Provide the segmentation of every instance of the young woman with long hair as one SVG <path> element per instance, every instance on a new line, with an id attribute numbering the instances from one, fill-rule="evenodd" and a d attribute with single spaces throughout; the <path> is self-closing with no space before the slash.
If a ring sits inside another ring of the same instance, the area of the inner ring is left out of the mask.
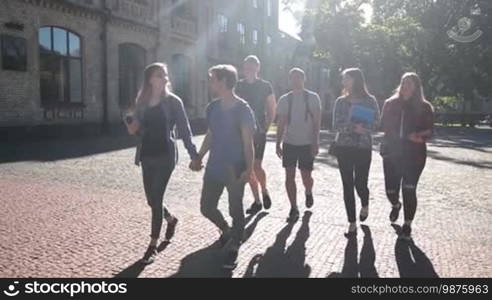
<path id="1" fill-rule="evenodd" d="M 381 126 L 384 133 L 384 138 L 381 147 L 381 154 L 383 158 L 386 194 L 392 206 L 389 218 L 392 223 L 397 221 L 402 204 L 399 200 L 400 187 L 402 191 L 404 211 L 404 224 L 401 231 L 400 238 L 407 240 L 411 240 L 411 226 L 416 212 L 417 204 L 416 190 L 420 176 L 425 166 L 427 155 L 426 141 L 433 135 L 433 107 L 425 98 L 421 80 L 416 73 L 407 73 L 402 76 L 400 84 L 395 93 L 391 98 L 385 101 L 381 121 Z"/>
<path id="2" fill-rule="evenodd" d="M 346 211 L 349 224 L 348 230 L 345 234 L 347 238 L 356 236 L 356 205 L 355 200 L 354 187 L 361 200 L 362 205 L 359 216 L 361 223 L 367 219 L 369 212 L 369 197 L 368 180 L 369 172 L 372 156 L 372 132 L 377 129 L 377 125 L 379 121 L 379 108 L 376 99 L 369 93 L 367 89 L 363 72 L 357 68 L 350 68 L 342 72 L 343 77 L 342 82 L 344 88 L 342 96 L 336 100 L 333 116 L 333 127 L 337 134 L 335 142 L 338 163 L 343 185 L 343 192 Z"/>
<path id="3" fill-rule="evenodd" d="M 178 219 L 169 212 L 167 208 L 163 206 L 163 198 L 169 180 L 177 162 L 178 155 L 174 130 L 176 126 L 191 159 L 195 159 L 199 156 L 191 138 L 192 134 L 188 119 L 181 99 L 170 91 L 170 85 L 167 66 L 162 63 L 153 63 L 144 69 L 144 81 L 141 89 L 132 108 L 133 114 L 125 116 L 125 121 L 129 134 L 138 136 L 140 141 L 137 147 L 137 152 L 135 158 L 135 163 L 142 166 L 143 182 L 148 205 L 151 207 L 152 216 L 151 227 L 151 240 L 142 260 L 146 264 L 152 263 L 157 255 L 157 245 L 164 217 L 167 223 L 165 238 L 168 242 L 174 234 Z"/>

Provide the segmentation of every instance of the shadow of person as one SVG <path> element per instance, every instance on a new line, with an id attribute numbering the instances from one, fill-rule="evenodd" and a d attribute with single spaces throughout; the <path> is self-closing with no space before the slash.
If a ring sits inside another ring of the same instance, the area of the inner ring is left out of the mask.
<path id="1" fill-rule="evenodd" d="M 158 253 L 160 253 L 166 249 L 171 243 L 170 241 L 163 241 L 157 248 Z"/>
<path id="2" fill-rule="evenodd" d="M 255 266 L 258 265 L 263 256 L 262 254 L 256 254 L 250 261 L 243 277 L 246 278 L 251 278 L 255 277 Z"/>
<path id="3" fill-rule="evenodd" d="M 395 224 L 391 224 L 391 226 L 392 226 L 394 230 L 396 235 L 399 236 L 401 234 L 402 228 L 400 225 Z"/>
<path id="4" fill-rule="evenodd" d="M 147 265 L 143 264 L 140 259 L 114 276 L 116 278 L 137 278 L 143 271 Z M 162 242 L 158 247 L 157 251 L 159 253 L 165 250 L 170 243 L 168 242 Z"/>
<path id="5" fill-rule="evenodd" d="M 246 227 L 244 232 L 243 243 L 247 241 L 252 235 L 258 224 L 261 219 L 262 219 L 269 214 L 266 212 L 261 212 L 260 214 L 256 215 L 256 216 L 253 222 Z M 246 220 L 246 224 L 247 223 L 251 220 Z"/>
<path id="6" fill-rule="evenodd" d="M 413 243 L 410 243 L 409 245 L 413 255 L 415 262 L 417 274 L 420 277 L 422 277 L 439 278 L 439 276 L 435 270 L 433 264 L 423 251 Z"/>
<path id="7" fill-rule="evenodd" d="M 136 278 L 142 273 L 146 266 L 145 264 L 141 263 L 140 259 L 114 276 L 116 278 Z"/>
<path id="8" fill-rule="evenodd" d="M 286 271 L 285 277 L 290 277 L 305 278 L 309 277 L 311 271 L 311 267 L 305 263 L 306 257 L 306 243 L 310 235 L 309 224 L 312 213 L 311 211 L 305 211 L 302 221 L 302 224 L 298 231 L 294 240 L 288 248 L 285 253 L 286 258 L 289 263 L 289 267 Z"/>
<path id="9" fill-rule="evenodd" d="M 331 278 L 358 278 L 358 242 L 356 236 L 348 238 L 344 253 L 344 261 L 343 266 L 341 272 L 333 272 L 326 277 Z"/>
<path id="10" fill-rule="evenodd" d="M 361 225 L 361 229 L 363 230 L 364 234 L 363 244 L 362 249 L 360 254 L 359 267 L 360 278 L 378 278 L 379 276 L 377 271 L 375 265 L 376 256 L 370 228 L 365 225 Z"/>
<path id="11" fill-rule="evenodd" d="M 220 248 L 220 242 L 218 241 L 209 246 L 191 254 L 182 259 L 179 269 L 175 274 L 169 277 L 182 278 L 186 277 L 195 278 L 223 278 L 232 277 L 232 271 L 223 268 L 224 258 L 224 253 Z M 263 212 L 256 216 L 253 222 L 246 227 L 243 242 L 250 238 L 260 220 L 264 218 L 269 213 Z M 251 221 L 252 218 L 250 218 L 247 222 Z"/>
<path id="12" fill-rule="evenodd" d="M 358 259 L 358 242 L 356 237 L 352 237 L 348 239 L 344 254 L 344 263 L 341 272 L 332 272 L 327 278 L 358 278 L 359 276 L 362 278 L 378 278 L 379 276 L 375 266 L 376 256 L 372 238 L 372 234 L 370 228 L 365 225 L 361 225 L 361 228 L 364 233 L 364 237 L 359 262 Z"/>
<path id="13" fill-rule="evenodd" d="M 399 272 L 401 278 L 438 278 L 439 276 L 436 272 L 431 261 L 422 250 L 415 245 L 414 241 L 408 241 L 397 239 L 395 246 L 395 256 Z M 395 231 L 400 232 L 402 228 L 398 229 L 399 225 L 393 225 Z"/>
<path id="14" fill-rule="evenodd" d="M 281 277 L 282 273 L 281 268 L 283 268 L 283 258 L 286 242 L 291 233 L 295 223 L 287 223 L 281 230 L 277 235 L 273 245 L 268 248 L 263 255 L 260 255 L 253 257 L 249 264 L 248 269 L 246 273 L 251 275 L 251 277 Z M 257 265 L 256 272 L 252 271 L 255 265 Z"/>
<path id="15" fill-rule="evenodd" d="M 206 247 L 188 255 L 181 260 L 179 270 L 170 277 L 175 278 L 225 278 L 232 277 L 232 271 L 224 269 L 222 266 L 224 261 L 223 251 L 220 250 L 219 241 L 218 241 Z"/>
<path id="16" fill-rule="evenodd" d="M 309 237 L 309 223 L 312 213 L 308 211 L 303 215 L 302 224 L 292 244 L 286 249 L 286 242 L 292 231 L 295 223 L 288 223 L 277 235 L 274 244 L 268 248 L 263 255 L 259 254 L 252 258 L 243 277 L 309 277 L 311 270 L 310 266 L 305 264 L 305 244 Z"/>

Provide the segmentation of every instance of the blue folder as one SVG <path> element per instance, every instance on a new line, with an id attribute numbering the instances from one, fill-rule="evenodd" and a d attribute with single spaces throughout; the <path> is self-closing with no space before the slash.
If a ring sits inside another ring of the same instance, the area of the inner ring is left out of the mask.
<path id="1" fill-rule="evenodd" d="M 370 124 L 374 123 L 376 116 L 376 112 L 374 109 L 361 105 L 353 105 L 351 109 L 350 117 L 350 121 L 354 123 L 363 123 Z"/>

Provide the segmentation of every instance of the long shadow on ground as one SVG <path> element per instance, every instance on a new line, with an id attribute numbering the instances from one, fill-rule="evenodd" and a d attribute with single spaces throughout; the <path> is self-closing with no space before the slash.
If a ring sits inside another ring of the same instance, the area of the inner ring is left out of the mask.
<path id="1" fill-rule="evenodd" d="M 215 243 L 202 249 L 190 254 L 181 260 L 181 262 L 178 272 L 170 277 L 177 278 L 227 278 L 232 276 L 232 272 L 223 268 L 222 266 L 224 261 L 224 252 L 221 248 L 218 240 Z M 250 222 L 254 217 L 254 219 L 245 229 L 245 234 L 244 241 L 250 238 L 261 219 L 262 219 L 269 213 L 263 212 L 255 216 L 253 214 L 246 219 L 246 223 Z"/>
<path id="2" fill-rule="evenodd" d="M 133 147 L 136 145 L 136 140 L 132 137 L 126 136 L 112 137 L 106 137 L 86 138 L 78 140 L 74 139 L 66 140 L 23 141 L 16 141 L 11 143 L 5 144 L 0 147 L 0 164 L 4 163 L 26 161 L 54 161 L 82 157 L 98 154 L 116 151 Z"/>
<path id="3" fill-rule="evenodd" d="M 286 249 L 286 242 L 292 231 L 295 224 L 289 223 L 279 232 L 273 245 L 268 248 L 264 254 L 253 257 L 250 262 L 245 273 L 244 277 L 281 277 L 308 278 L 311 272 L 311 267 L 305 263 L 306 257 L 306 243 L 310 235 L 309 228 L 309 223 L 312 213 L 308 211 L 303 215 L 302 224 L 296 235 L 295 239 L 290 246 Z"/>

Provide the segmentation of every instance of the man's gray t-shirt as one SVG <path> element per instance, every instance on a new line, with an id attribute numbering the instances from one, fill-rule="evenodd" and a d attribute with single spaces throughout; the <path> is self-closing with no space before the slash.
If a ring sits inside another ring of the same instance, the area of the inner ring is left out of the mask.
<path id="1" fill-rule="evenodd" d="M 318 94 L 306 90 L 309 96 L 308 99 L 308 103 L 309 111 L 307 121 L 306 118 L 306 111 L 305 96 L 304 92 L 298 93 L 293 93 L 293 98 L 290 119 L 290 123 L 286 123 L 286 128 L 284 134 L 284 142 L 291 145 L 300 146 L 310 145 L 313 143 L 314 135 L 313 136 L 314 128 L 313 116 L 316 112 L 321 113 L 321 103 Z M 277 114 L 289 117 L 289 94 L 285 94 L 280 98 L 277 109 Z"/>

